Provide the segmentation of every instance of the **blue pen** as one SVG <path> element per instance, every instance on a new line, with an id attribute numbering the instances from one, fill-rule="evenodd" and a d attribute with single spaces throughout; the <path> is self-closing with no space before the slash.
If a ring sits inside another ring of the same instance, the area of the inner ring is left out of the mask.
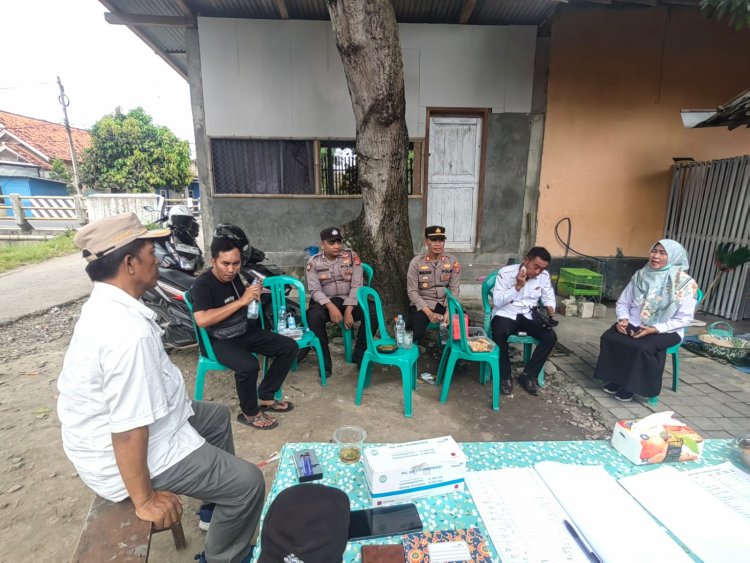
<path id="1" fill-rule="evenodd" d="M 303 453 L 302 456 L 303 468 L 304 476 L 312 475 L 313 472 L 312 465 L 309 455 L 309 453 Z"/>
<path id="2" fill-rule="evenodd" d="M 574 526 L 566 520 L 564 520 L 564 524 L 566 528 L 571 535 L 584 552 L 588 557 L 592 563 L 601 563 L 601 561 L 596 554 L 585 542 L 578 533 Z"/>

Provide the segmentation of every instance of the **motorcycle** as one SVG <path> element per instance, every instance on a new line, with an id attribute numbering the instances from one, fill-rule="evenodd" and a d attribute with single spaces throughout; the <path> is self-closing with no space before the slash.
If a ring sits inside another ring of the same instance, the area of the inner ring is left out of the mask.
<path id="1" fill-rule="evenodd" d="M 171 231 L 170 237 L 156 241 L 155 250 L 159 266 L 159 277 L 156 287 L 146 292 L 141 300 L 158 314 L 157 322 L 164 331 L 163 340 L 165 347 L 178 349 L 196 346 L 195 332 L 192 319 L 184 300 L 183 293 L 191 288 L 204 266 L 203 255 L 196 241 L 199 231 L 199 227 L 192 214 L 185 206 L 176 206 L 166 215 L 154 221 L 161 224 L 167 223 Z M 262 283 L 266 277 L 284 275 L 284 271 L 273 264 L 264 264 L 265 258 L 264 252 L 249 245 L 248 239 L 239 227 L 222 224 L 215 229 L 214 237 L 228 237 L 237 240 L 241 248 L 242 264 L 240 272 L 249 285 L 254 279 Z M 270 294 L 265 290 L 261 297 L 264 327 L 273 329 L 273 313 L 270 304 Z M 287 299 L 287 308 L 299 322 L 300 315 L 298 303 Z M 157 212 L 154 208 L 147 206 L 146 211 Z"/>

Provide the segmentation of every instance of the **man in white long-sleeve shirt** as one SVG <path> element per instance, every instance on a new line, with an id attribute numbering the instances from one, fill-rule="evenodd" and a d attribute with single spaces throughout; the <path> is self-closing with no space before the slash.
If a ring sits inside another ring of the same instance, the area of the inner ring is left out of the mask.
<path id="1" fill-rule="evenodd" d="M 538 395 L 539 389 L 537 381 L 538 375 L 557 341 L 556 333 L 551 329 L 544 328 L 532 319 L 531 310 L 541 302 L 547 309 L 551 317 L 554 313 L 556 302 L 549 274 L 547 270 L 551 260 L 549 252 L 544 247 L 534 247 L 529 250 L 522 264 L 515 264 L 503 267 L 498 272 L 493 292 L 493 304 L 491 330 L 493 339 L 500 349 L 501 371 L 501 393 L 508 395 L 512 393 L 513 387 L 508 340 L 509 336 L 521 332 L 525 333 L 540 341 L 519 379 L 520 384 L 530 395 Z"/>

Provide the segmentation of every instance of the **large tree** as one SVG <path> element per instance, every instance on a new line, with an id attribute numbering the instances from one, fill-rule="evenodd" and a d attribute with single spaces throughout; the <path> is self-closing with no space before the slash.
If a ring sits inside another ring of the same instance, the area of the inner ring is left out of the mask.
<path id="1" fill-rule="evenodd" d="M 81 164 L 81 181 L 90 188 L 99 190 L 110 189 L 114 192 L 152 192 L 159 188 L 183 191 L 190 183 L 192 178 L 189 147 L 187 141 L 180 140 L 166 127 L 153 124 L 151 117 L 140 107 L 125 113 L 118 106 L 112 114 L 105 115 L 91 129 L 91 146 L 85 149 Z"/>
<path id="2" fill-rule="evenodd" d="M 408 135 L 405 118 L 405 101 L 402 59 L 397 24 L 391 0 L 327 0 L 334 36 L 344 67 L 356 123 L 356 147 L 358 170 L 358 182 L 363 196 L 363 208 L 358 218 L 343 227 L 346 237 L 363 257 L 375 267 L 376 275 L 373 283 L 383 298 L 384 306 L 389 313 L 406 311 L 408 304 L 405 291 L 408 265 L 414 253 L 408 219 L 408 202 L 405 176 L 408 147 Z"/>

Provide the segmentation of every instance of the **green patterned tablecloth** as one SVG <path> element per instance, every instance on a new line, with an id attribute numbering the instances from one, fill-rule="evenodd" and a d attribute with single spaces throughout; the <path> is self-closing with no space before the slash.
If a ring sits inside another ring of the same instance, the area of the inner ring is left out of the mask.
<path id="1" fill-rule="evenodd" d="M 543 460 L 585 465 L 603 465 L 616 479 L 660 466 L 635 466 L 612 447 L 609 441 L 560 441 L 556 442 L 473 442 L 459 444 L 467 458 L 468 471 L 475 471 L 530 466 Z M 316 451 L 324 472 L 324 479 L 314 482 L 339 488 L 349 495 L 352 510 L 371 507 L 362 462 L 347 466 L 339 462 L 337 446 L 329 443 L 287 443 L 282 450 L 277 474 L 264 506 L 261 525 L 269 505 L 281 490 L 298 483 L 293 460 L 293 451 L 310 448 Z M 415 500 L 425 530 L 457 529 L 475 526 L 481 530 L 486 539 L 490 539 L 469 493 L 467 491 Z M 681 471 L 731 461 L 744 469 L 738 453 L 731 440 L 705 440 L 701 461 L 669 464 Z M 360 546 L 367 543 L 401 543 L 401 535 L 366 541 L 349 543 L 343 559 L 346 563 L 361 561 Z M 500 559 L 489 541 L 494 562 Z"/>

